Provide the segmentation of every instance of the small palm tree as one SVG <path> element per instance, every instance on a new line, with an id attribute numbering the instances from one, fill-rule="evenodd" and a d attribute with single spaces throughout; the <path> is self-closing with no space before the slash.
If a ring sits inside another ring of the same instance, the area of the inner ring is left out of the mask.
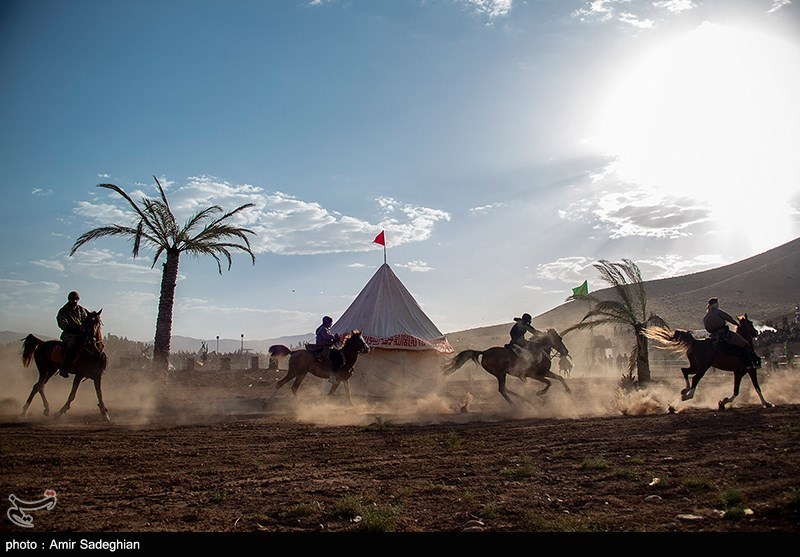
<path id="1" fill-rule="evenodd" d="M 240 250 L 249 254 L 254 265 L 256 261 L 246 234 L 255 234 L 251 230 L 235 226 L 228 222 L 231 217 L 255 204 L 250 203 L 242 205 L 231 211 L 223 214 L 223 209 L 216 205 L 205 208 L 196 213 L 180 227 L 177 223 L 159 180 L 154 176 L 160 195 L 160 199 L 143 197 L 139 205 L 124 191 L 114 184 L 101 184 L 97 186 L 116 192 L 128 202 L 136 222 L 135 226 L 112 225 L 95 228 L 81 235 L 75 242 L 70 253 L 70 257 L 84 244 L 105 236 L 120 236 L 133 240 L 133 258 L 137 257 L 143 245 L 155 251 L 151 268 L 155 267 L 161 255 L 165 254 L 166 261 L 162 265 L 162 276 L 153 352 L 153 367 L 167 372 L 170 349 L 174 298 L 178 274 L 179 261 L 182 253 L 212 256 L 216 261 L 219 271 L 222 275 L 221 255 L 227 260 L 228 271 L 232 262 L 230 250 Z"/>
<path id="2" fill-rule="evenodd" d="M 636 369 L 638 382 L 641 386 L 651 380 L 648 349 L 648 340 L 643 334 L 643 329 L 650 325 L 666 326 L 665 320 L 657 315 L 647 312 L 647 297 L 640 271 L 634 262 L 624 258 L 621 262 L 612 263 L 606 260 L 600 260 L 593 265 L 600 273 L 603 280 L 612 286 L 619 300 L 602 300 L 591 294 L 583 296 L 594 304 L 580 322 L 565 329 L 562 335 L 574 330 L 592 329 L 602 325 L 623 325 L 631 328 L 635 336 L 635 343 L 632 348 L 628 366 L 629 378 L 633 377 L 633 370 Z"/>

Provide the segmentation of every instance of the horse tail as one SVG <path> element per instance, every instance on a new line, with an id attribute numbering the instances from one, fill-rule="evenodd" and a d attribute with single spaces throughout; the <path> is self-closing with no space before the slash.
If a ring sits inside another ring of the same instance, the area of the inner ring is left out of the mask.
<path id="1" fill-rule="evenodd" d="M 23 345 L 22 362 L 24 367 L 29 367 L 31 361 L 34 355 L 36 348 L 44 342 L 32 334 L 28 334 L 23 340 Z"/>
<path id="2" fill-rule="evenodd" d="M 642 332 L 646 338 L 653 340 L 659 343 L 667 349 L 676 352 L 685 354 L 692 345 L 694 338 L 689 331 L 677 329 L 673 331 L 667 327 L 657 326 L 651 326 L 643 329 Z"/>
<path id="3" fill-rule="evenodd" d="M 479 358 L 483 352 L 472 350 L 466 350 L 459 353 L 443 365 L 444 375 L 449 375 L 456 371 L 468 361 L 472 360 L 476 365 L 480 365 Z"/>
<path id="4" fill-rule="evenodd" d="M 268 348 L 268 352 L 270 355 L 269 361 L 268 370 L 274 370 L 278 368 L 278 361 L 286 357 L 291 355 L 292 351 L 287 347 L 283 345 L 273 345 Z"/>

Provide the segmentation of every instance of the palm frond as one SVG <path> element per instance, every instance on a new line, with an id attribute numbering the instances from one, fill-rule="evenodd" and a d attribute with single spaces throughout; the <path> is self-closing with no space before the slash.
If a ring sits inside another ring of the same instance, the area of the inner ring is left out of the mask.
<path id="1" fill-rule="evenodd" d="M 136 235 L 137 229 L 116 225 L 109 226 L 100 227 L 87 231 L 78 238 L 73 245 L 70 252 L 70 256 L 74 255 L 79 248 L 88 242 L 102 237 L 111 236 L 127 236 Z"/>

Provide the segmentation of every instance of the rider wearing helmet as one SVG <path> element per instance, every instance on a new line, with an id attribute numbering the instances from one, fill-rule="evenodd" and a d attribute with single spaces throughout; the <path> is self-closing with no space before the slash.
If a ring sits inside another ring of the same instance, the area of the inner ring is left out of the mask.
<path id="1" fill-rule="evenodd" d="M 742 356 L 748 367 L 758 367 L 760 364 L 760 359 L 746 340 L 737 333 L 729 329 L 727 323 L 738 326 L 739 324 L 731 315 L 719 308 L 719 303 L 717 297 L 711 297 L 707 303 L 707 312 L 703 320 L 706 331 L 710 333 L 712 342 L 717 343 L 722 342 L 731 344 L 740 348 Z"/>
<path id="2" fill-rule="evenodd" d="M 56 319 L 59 327 L 62 331 L 60 338 L 64 344 L 63 362 L 61 366 L 60 373 L 63 377 L 67 377 L 71 367 L 80 349 L 81 331 L 84 321 L 87 316 L 87 310 L 78 304 L 80 297 L 77 291 L 73 291 L 68 294 L 68 302 L 58 311 Z"/>

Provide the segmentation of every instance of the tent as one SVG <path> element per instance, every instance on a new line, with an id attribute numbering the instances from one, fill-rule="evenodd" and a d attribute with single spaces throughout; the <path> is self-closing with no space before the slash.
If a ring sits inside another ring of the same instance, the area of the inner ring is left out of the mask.
<path id="1" fill-rule="evenodd" d="M 370 352 L 359 357 L 351 384 L 364 394 L 381 396 L 398 392 L 408 393 L 412 391 L 428 392 L 443 374 L 441 367 L 445 357 L 454 351 L 446 337 L 427 316 L 386 262 L 377 271 L 347 309 L 331 328 L 332 332 L 342 335 L 358 329 L 371 348 Z"/>

